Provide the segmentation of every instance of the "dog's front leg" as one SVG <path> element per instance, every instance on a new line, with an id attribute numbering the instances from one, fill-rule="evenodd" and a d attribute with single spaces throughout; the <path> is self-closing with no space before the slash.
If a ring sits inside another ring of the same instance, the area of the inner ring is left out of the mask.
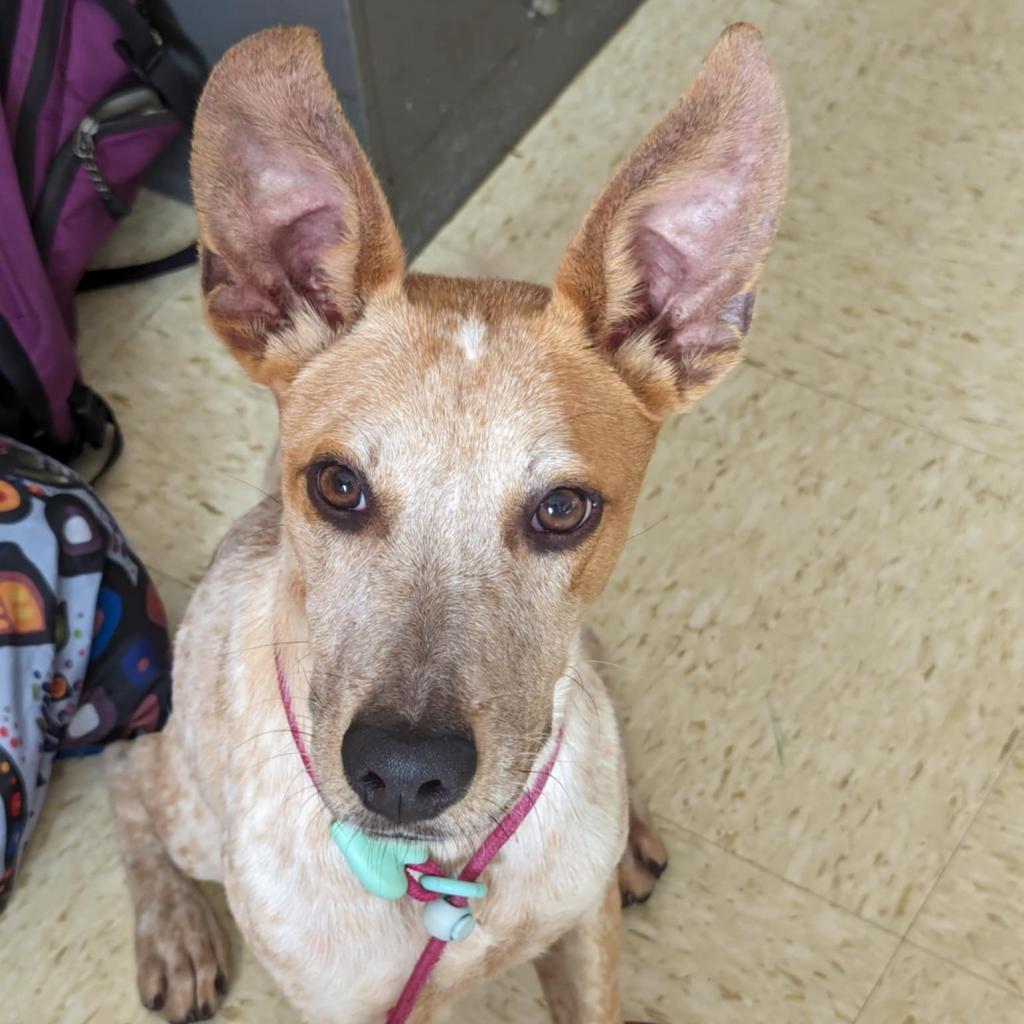
<path id="1" fill-rule="evenodd" d="M 138 737 L 130 744 L 114 744 L 107 751 L 107 774 L 118 836 L 135 914 L 135 938 L 138 989 L 143 1005 L 175 1022 L 209 1019 L 219 1006 L 227 987 L 228 942 L 212 908 L 198 886 L 174 863 L 166 847 L 160 817 L 180 810 L 184 818 L 179 829 L 179 849 L 184 852 L 190 824 L 199 827 L 199 815 L 185 813 L 199 805 L 182 790 L 162 759 L 162 745 L 167 742 L 167 732 Z M 157 820 L 150 812 L 157 807 Z"/>
<path id="2" fill-rule="evenodd" d="M 617 880 L 613 877 L 607 885 L 603 899 L 536 962 L 537 971 L 555 1024 L 621 1024 L 618 984 L 621 912 L 621 896 Z"/>

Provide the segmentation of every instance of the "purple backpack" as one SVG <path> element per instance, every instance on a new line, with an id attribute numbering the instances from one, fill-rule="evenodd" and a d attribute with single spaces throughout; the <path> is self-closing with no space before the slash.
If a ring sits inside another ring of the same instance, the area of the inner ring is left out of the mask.
<path id="1" fill-rule="evenodd" d="M 0 310 L 0 434 L 11 435 L 68 463 L 87 445 L 110 448 L 105 470 L 120 451 L 120 436 L 107 404 L 81 382 L 75 350 L 75 291 L 82 287 L 86 263 L 130 208 L 144 170 L 190 120 L 205 71 L 204 61 L 160 0 L 0 0 Z M 149 265 L 94 273 L 86 284 L 120 283 L 186 263 L 195 248 Z"/>

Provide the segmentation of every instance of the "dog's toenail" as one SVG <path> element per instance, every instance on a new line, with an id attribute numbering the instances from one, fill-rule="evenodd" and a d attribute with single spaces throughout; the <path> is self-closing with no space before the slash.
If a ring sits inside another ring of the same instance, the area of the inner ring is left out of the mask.
<path id="1" fill-rule="evenodd" d="M 648 860 L 646 863 L 649 870 L 657 880 L 661 878 L 668 866 L 667 862 L 657 862 Z"/>
<path id="2" fill-rule="evenodd" d="M 624 892 L 622 898 L 622 907 L 628 907 L 632 905 L 636 902 L 636 896 L 631 892 Z"/>
<path id="3" fill-rule="evenodd" d="M 164 1006 L 165 1000 L 165 996 L 163 992 L 161 992 L 156 995 L 146 1004 L 146 1008 L 153 1012 L 157 1012 Z"/>
<path id="4" fill-rule="evenodd" d="M 198 1017 L 197 1019 L 201 1021 L 210 1020 L 213 1016 L 213 1011 L 209 1003 L 204 1002 L 200 1008 Z"/>
<path id="5" fill-rule="evenodd" d="M 222 972 L 218 972 L 214 983 L 216 992 L 222 996 L 226 994 L 228 990 L 228 981 L 226 975 Z"/>

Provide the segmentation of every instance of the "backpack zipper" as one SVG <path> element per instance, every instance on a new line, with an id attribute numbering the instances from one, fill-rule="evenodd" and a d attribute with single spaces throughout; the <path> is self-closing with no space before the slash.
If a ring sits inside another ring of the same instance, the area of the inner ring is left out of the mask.
<path id="1" fill-rule="evenodd" d="M 162 121 L 173 121 L 175 116 L 161 102 L 153 90 L 143 87 L 135 87 L 115 94 L 93 107 L 81 121 L 72 135 L 60 148 L 52 161 L 38 202 L 32 216 L 32 229 L 38 247 L 45 263 L 58 226 L 64 202 L 80 166 L 85 170 L 110 214 L 115 220 L 127 215 L 128 207 L 113 191 L 103 176 L 96 160 L 96 142 L 108 133 L 129 130 Z"/>
<path id="2" fill-rule="evenodd" d="M 164 110 L 155 92 L 151 89 L 139 87 L 115 94 L 102 102 L 82 119 L 74 134 L 72 148 L 98 192 L 112 218 L 116 220 L 122 219 L 129 211 L 129 206 L 113 192 L 104 178 L 95 158 L 97 137 L 105 123 L 109 128 L 127 114 L 134 118 L 143 118 Z"/>
<path id="3" fill-rule="evenodd" d="M 99 194 L 112 218 L 116 220 L 122 219 L 129 211 L 129 206 L 112 191 L 103 176 L 95 159 L 95 140 L 100 128 L 100 123 L 94 118 L 88 115 L 80 122 L 73 138 L 72 151 L 81 162 L 86 172 Z"/>

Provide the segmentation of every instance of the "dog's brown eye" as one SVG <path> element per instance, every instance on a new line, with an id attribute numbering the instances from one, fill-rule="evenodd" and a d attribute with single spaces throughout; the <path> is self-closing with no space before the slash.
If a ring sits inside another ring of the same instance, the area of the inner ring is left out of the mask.
<path id="1" fill-rule="evenodd" d="M 365 490 L 359 475 L 349 467 L 336 463 L 330 463 L 320 467 L 316 473 L 316 485 L 319 496 L 334 510 L 349 512 L 360 512 L 366 509 L 367 504 Z"/>
<path id="2" fill-rule="evenodd" d="M 574 532 L 586 523 L 593 510 L 593 501 L 588 495 L 581 491 L 571 488 L 563 487 L 551 491 L 542 499 L 535 512 L 531 524 L 534 530 L 548 533 L 565 534 Z"/>

